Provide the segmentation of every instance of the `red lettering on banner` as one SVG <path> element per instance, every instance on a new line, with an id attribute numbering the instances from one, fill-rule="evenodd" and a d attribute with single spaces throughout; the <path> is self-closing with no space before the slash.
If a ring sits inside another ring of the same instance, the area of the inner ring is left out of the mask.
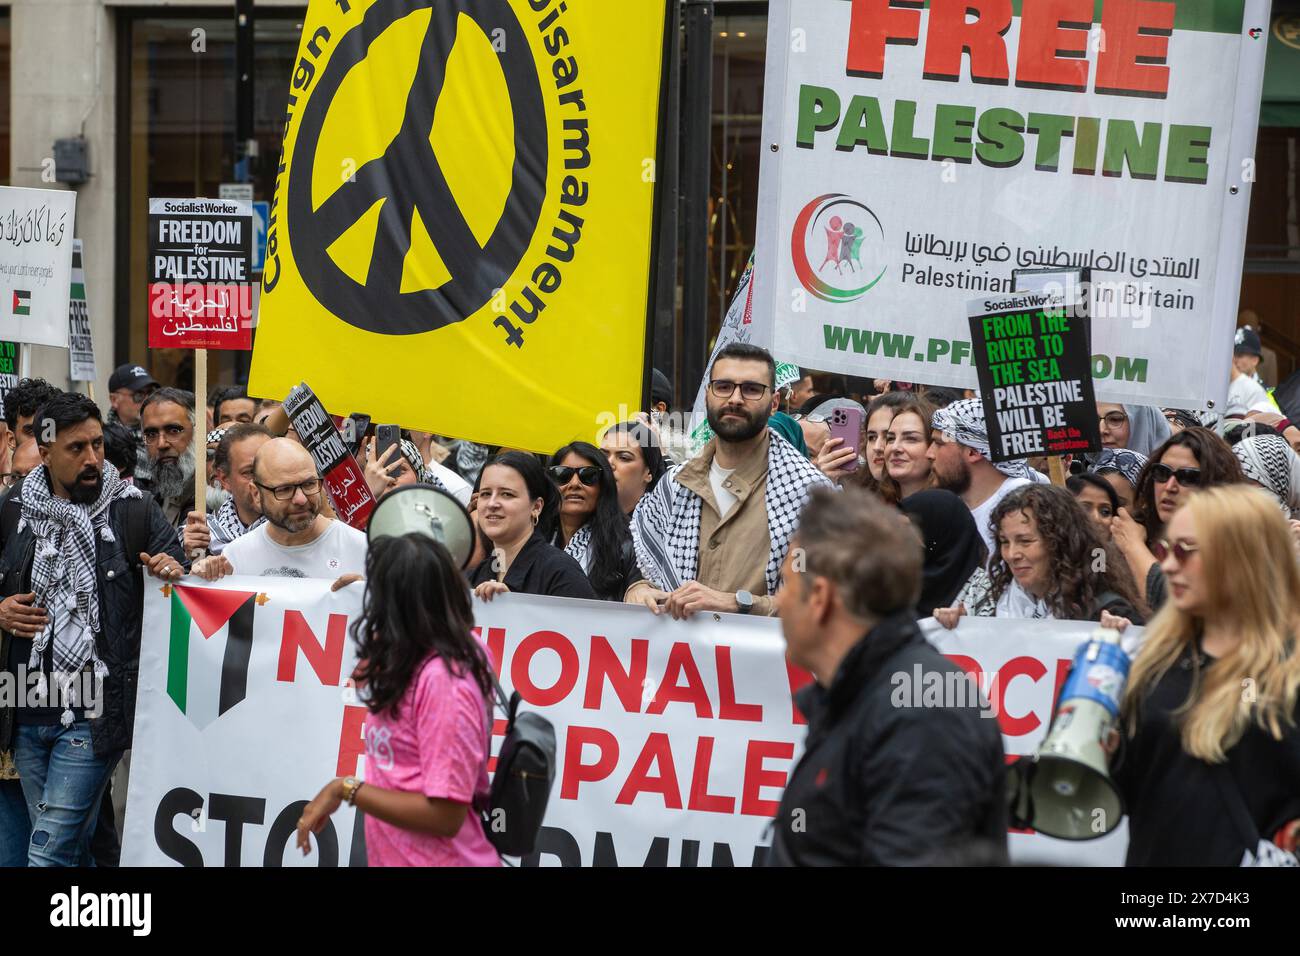
<path id="1" fill-rule="evenodd" d="M 1010 26 L 1013 14 L 1010 0 L 930 0 L 930 10 L 924 60 L 924 79 L 959 81 L 963 53 L 970 56 L 970 73 L 973 81 L 1004 85 L 1010 80 L 1006 46 L 1003 36 Z M 967 10 L 979 18 L 974 21 L 966 21 Z"/>
<path id="2" fill-rule="evenodd" d="M 791 695 L 792 724 L 797 725 L 806 725 L 807 721 L 795 702 L 794 697 L 799 690 L 813 681 L 813 676 L 808 672 L 786 661 L 787 677 Z"/>
<path id="3" fill-rule="evenodd" d="M 682 809 L 680 791 L 668 736 L 663 733 L 651 733 L 648 738 L 614 803 L 622 805 L 631 805 L 639 793 L 657 793 L 662 795 L 666 809 Z M 649 771 L 653 765 L 657 765 L 661 773 L 652 776 Z"/>
<path id="4" fill-rule="evenodd" d="M 563 635 L 556 631 L 536 631 L 523 640 L 514 654 L 511 663 L 511 680 L 513 688 L 519 691 L 523 699 L 532 705 L 541 707 L 554 705 L 569 695 L 576 686 L 580 667 L 578 654 L 572 643 Z M 529 669 L 533 656 L 543 649 L 553 650 L 560 658 L 561 672 L 554 685 L 545 689 L 537 687 L 532 681 Z"/>
<path id="5" fill-rule="evenodd" d="M 363 706 L 345 705 L 342 718 L 339 742 L 336 776 L 351 776 L 356 774 L 358 758 L 365 753 L 363 729 L 367 708 Z"/>
<path id="6" fill-rule="evenodd" d="M 501 675 L 504 654 L 505 628 L 489 627 L 487 638 L 485 642 L 491 662 L 497 674 Z M 471 632 L 476 639 L 482 641 L 481 626 L 475 626 Z"/>
<path id="7" fill-rule="evenodd" d="M 997 672 L 996 705 L 999 723 L 1003 734 L 1007 736 L 1019 736 L 1030 733 L 1040 726 L 1041 722 L 1038 716 L 1031 711 L 1019 717 L 1014 717 L 1007 712 L 1005 704 L 1006 691 L 1011 681 L 1020 676 L 1028 676 L 1035 683 L 1046 674 L 1046 668 L 1041 661 L 1029 656 L 1022 656 L 1011 659 Z"/>
<path id="8" fill-rule="evenodd" d="M 745 704 L 737 702 L 731 659 L 731 647 L 719 645 L 715 649 L 715 656 L 720 698 L 718 715 L 720 719 L 761 722 L 763 718 L 763 709 L 761 704 Z"/>
<path id="9" fill-rule="evenodd" d="M 632 639 L 631 644 L 632 661 L 628 669 L 624 671 L 615 652 L 604 636 L 593 636 L 591 642 L 586 686 L 583 704 L 585 709 L 600 710 L 604 680 L 608 678 L 610 685 L 618 697 L 625 711 L 629 713 L 639 713 L 648 669 L 648 639 Z"/>
<path id="10" fill-rule="evenodd" d="M 793 759 L 795 744 L 788 742 L 751 740 L 748 745 L 745 764 L 742 794 L 741 813 L 745 815 L 768 817 L 774 817 L 779 807 L 779 800 L 761 799 L 761 790 L 765 787 L 784 789 L 788 775 L 786 770 L 770 770 L 763 768 L 764 761 L 769 758 Z"/>
<path id="11" fill-rule="evenodd" d="M 1083 92 L 1087 89 L 1089 64 L 1086 58 L 1094 4 L 1093 0 L 1039 0 L 1022 11 L 1016 69 L 1016 86 L 1021 87 Z"/>
<path id="12" fill-rule="evenodd" d="M 505 718 L 494 718 L 491 733 L 492 737 L 504 737 L 508 729 L 509 720 Z M 487 769 L 489 773 L 495 773 L 497 761 L 497 756 L 489 753 L 487 764 Z"/>
<path id="13" fill-rule="evenodd" d="M 675 642 L 670 650 L 663 680 L 657 689 L 654 699 L 646 710 L 650 714 L 662 714 L 667 704 L 676 701 L 693 704 L 698 718 L 713 718 L 712 707 L 697 666 L 692 655 L 690 645 L 684 642 Z M 677 682 L 680 676 L 685 676 L 686 683 L 680 686 Z"/>
<path id="14" fill-rule="evenodd" d="M 701 737 L 697 742 L 695 758 L 687 810 L 729 814 L 734 813 L 735 801 L 733 797 L 708 794 L 708 781 L 712 755 L 715 741 L 713 737 Z"/>
<path id="15" fill-rule="evenodd" d="M 917 0 L 899 0 L 897 7 L 889 0 L 853 0 L 851 10 L 846 68 L 846 74 L 882 78 L 884 71 L 885 47 L 890 44 L 915 45 L 919 37 L 921 1 Z"/>
<path id="16" fill-rule="evenodd" d="M 1149 0 L 1107 0 L 1102 14 L 1101 29 L 1105 44 L 1098 57 L 1095 89 L 1097 93 L 1165 98 L 1168 92 L 1170 71 L 1167 62 L 1169 39 L 1172 35 L 1175 15 L 1175 3 Z"/>
<path id="17" fill-rule="evenodd" d="M 619 749 L 617 740 L 612 733 L 602 728 L 586 727 L 571 725 L 566 736 L 564 765 L 561 782 L 561 799 L 577 799 L 581 782 L 596 782 L 607 778 L 613 771 L 617 763 Z M 587 764 L 582 763 L 582 748 L 589 743 L 599 748 L 599 756 L 595 763 Z"/>
<path id="18" fill-rule="evenodd" d="M 340 686 L 342 660 L 346 637 L 348 617 L 344 614 L 329 614 L 325 645 L 321 645 L 300 611 L 285 610 L 283 631 L 276 679 L 281 682 L 294 682 L 296 678 L 297 649 L 301 651 L 324 686 Z"/>

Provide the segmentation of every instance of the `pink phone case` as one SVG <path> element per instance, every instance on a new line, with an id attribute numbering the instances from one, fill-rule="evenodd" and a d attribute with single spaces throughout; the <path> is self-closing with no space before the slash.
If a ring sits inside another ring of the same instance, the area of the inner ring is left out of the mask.
<path id="1" fill-rule="evenodd" d="M 830 437 L 843 439 L 843 443 L 839 448 L 850 447 L 860 454 L 861 431 L 863 423 L 861 410 L 849 408 L 837 408 L 832 411 L 829 419 Z M 858 467 L 858 462 L 855 458 L 845 469 L 849 471 L 855 471 Z"/>

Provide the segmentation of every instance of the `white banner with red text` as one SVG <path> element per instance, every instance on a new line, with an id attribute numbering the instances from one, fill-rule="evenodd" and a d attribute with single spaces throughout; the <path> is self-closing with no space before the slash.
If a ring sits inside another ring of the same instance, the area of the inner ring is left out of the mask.
<path id="1" fill-rule="evenodd" d="M 557 740 L 556 780 L 537 850 L 524 865 L 592 865 L 747 866 L 763 860 L 771 841 L 769 824 L 807 732 L 792 695 L 811 678 L 787 664 L 778 620 L 707 614 L 679 623 L 632 606 L 508 594 L 475 608 L 480 634 L 509 689 L 554 723 Z M 336 812 L 305 860 L 293 846 L 294 827 L 305 805 L 332 776 L 364 773 L 363 709 L 348 682 L 356 658 L 348 627 L 360 612 L 361 585 L 330 593 L 328 580 L 231 577 L 212 585 L 190 582 L 146 589 L 135 734 L 124 835 L 123 865 L 292 866 L 359 865 L 365 856 L 352 809 Z M 1029 753 L 1045 732 L 1053 700 L 1076 648 L 1093 625 L 963 618 L 956 632 L 930 632 L 943 652 L 979 676 L 990 701 L 989 719 L 1000 719 L 1008 754 Z M 1125 840 L 1123 828 L 1107 838 L 1080 845 L 1017 832 L 1010 835 L 1013 858 L 1084 864 L 1122 863 Z M 917 684 L 914 705 L 929 706 L 925 687 Z M 492 749 L 499 747 L 505 720 L 496 720 Z"/>

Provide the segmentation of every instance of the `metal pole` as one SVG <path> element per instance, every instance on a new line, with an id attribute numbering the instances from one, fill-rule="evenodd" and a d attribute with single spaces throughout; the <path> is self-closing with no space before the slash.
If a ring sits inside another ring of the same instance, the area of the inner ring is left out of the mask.
<path id="1" fill-rule="evenodd" d="M 686 58 L 684 85 L 685 101 L 683 108 L 683 200 L 684 231 L 683 298 L 683 342 L 681 388 L 693 395 L 703 377 L 708 351 L 708 213 L 710 184 L 712 93 L 712 36 L 714 12 L 714 0 L 685 0 L 686 25 L 685 30 Z"/>
<path id="2" fill-rule="evenodd" d="M 255 64 L 254 54 L 255 22 L 253 0 L 235 0 L 235 136 L 236 140 L 234 180 L 238 182 L 254 182 L 257 145 L 254 136 L 255 103 L 254 96 Z M 248 377 L 250 354 L 240 350 L 233 355 L 236 379 L 246 381 Z"/>
<path id="3" fill-rule="evenodd" d="M 664 372 L 674 386 L 673 408 L 684 408 L 693 400 L 695 382 L 686 383 L 678 367 L 681 350 L 678 346 L 676 311 L 679 243 L 681 84 L 681 13 L 679 0 L 673 0 L 667 15 L 663 88 L 660 113 L 662 128 L 659 164 L 656 171 L 658 190 L 654 323 L 651 331 L 652 339 L 647 345 L 652 358 L 651 366 Z"/>

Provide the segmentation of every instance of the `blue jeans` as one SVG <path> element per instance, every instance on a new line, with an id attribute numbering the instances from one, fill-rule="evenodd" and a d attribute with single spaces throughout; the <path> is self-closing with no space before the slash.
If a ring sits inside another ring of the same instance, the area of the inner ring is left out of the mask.
<path id="1" fill-rule="evenodd" d="M 27 863 L 30 823 L 26 801 L 20 781 L 15 779 L 0 780 L 0 867 L 25 867 Z"/>
<path id="2" fill-rule="evenodd" d="M 100 757 L 94 755 L 88 721 L 80 720 L 66 728 L 60 725 L 18 725 L 14 742 L 14 759 L 20 775 L 31 824 L 28 866 L 76 866 L 90 863 L 89 839 L 94 830 L 103 793 L 121 753 Z"/>

